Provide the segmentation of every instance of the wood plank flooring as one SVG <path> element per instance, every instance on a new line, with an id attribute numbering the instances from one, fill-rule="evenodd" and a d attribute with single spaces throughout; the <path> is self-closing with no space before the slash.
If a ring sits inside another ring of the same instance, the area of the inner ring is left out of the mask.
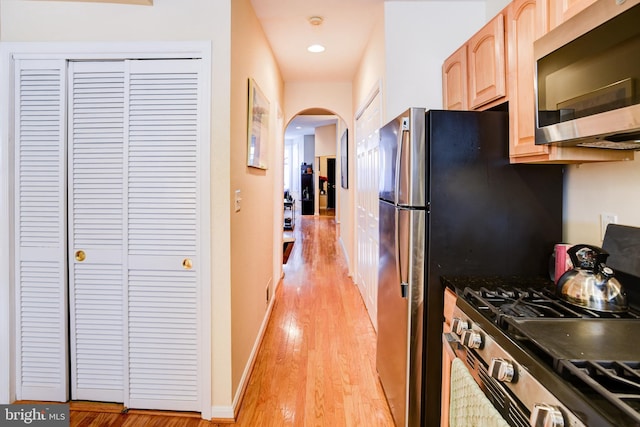
<path id="1" fill-rule="evenodd" d="M 375 370 L 375 334 L 357 288 L 347 275 L 347 269 L 337 237 L 335 219 L 327 216 L 314 217 L 298 215 L 292 236 L 296 239 L 288 261 L 284 266 L 285 277 L 278 288 L 271 318 L 242 402 L 236 424 L 219 424 L 183 414 L 165 414 L 141 411 L 130 411 L 126 414 L 120 414 L 117 404 L 110 413 L 105 407 L 90 408 L 74 403 L 71 408 L 71 427 L 160 427 L 183 426 L 187 427 L 220 426 L 286 426 L 325 427 L 353 426 L 382 427 L 393 426 L 391 415 Z"/>

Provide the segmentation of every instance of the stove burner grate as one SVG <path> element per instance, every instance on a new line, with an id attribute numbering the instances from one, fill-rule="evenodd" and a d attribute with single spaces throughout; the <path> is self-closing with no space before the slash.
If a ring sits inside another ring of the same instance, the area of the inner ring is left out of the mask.
<path id="1" fill-rule="evenodd" d="M 500 287 L 492 288 L 482 287 L 475 289 L 467 287 L 464 292 L 465 298 L 474 306 L 499 325 L 504 326 L 502 320 L 504 316 L 524 318 L 640 318 L 639 314 L 631 311 L 626 313 L 612 313 L 600 312 L 567 304 L 561 300 L 549 289 L 525 288 L 514 287 L 510 288 Z"/>
<path id="2" fill-rule="evenodd" d="M 587 386 L 606 399 L 610 403 L 629 416 L 638 423 L 640 423 L 640 362 L 606 361 L 578 360 L 561 360 L 558 367 L 560 375 L 571 380 L 577 380 Z"/>

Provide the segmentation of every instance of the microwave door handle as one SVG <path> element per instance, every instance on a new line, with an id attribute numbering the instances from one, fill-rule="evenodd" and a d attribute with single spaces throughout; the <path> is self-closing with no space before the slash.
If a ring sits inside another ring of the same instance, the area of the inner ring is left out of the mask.
<path id="1" fill-rule="evenodd" d="M 408 274 L 409 276 L 409 245 L 410 239 L 408 226 L 410 219 L 410 211 L 396 207 L 395 212 L 395 219 L 396 261 L 397 271 L 399 279 L 401 296 L 406 299 L 408 297 L 409 283 Z"/>

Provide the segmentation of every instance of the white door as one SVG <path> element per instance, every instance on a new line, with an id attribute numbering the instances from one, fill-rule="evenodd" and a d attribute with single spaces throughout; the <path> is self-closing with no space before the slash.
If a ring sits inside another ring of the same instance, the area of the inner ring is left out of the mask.
<path id="1" fill-rule="evenodd" d="M 130 91 L 128 136 L 127 261 L 128 301 L 128 386 L 128 407 L 196 411 L 200 410 L 199 352 L 200 272 L 200 234 L 199 161 L 199 141 L 201 66 L 198 60 L 130 61 Z"/>
<path id="2" fill-rule="evenodd" d="M 125 197 L 127 193 L 125 182 L 125 131 L 127 112 L 127 98 L 125 92 L 125 62 L 70 62 L 69 67 L 69 113 L 68 160 L 69 228 L 69 290 L 71 349 L 71 398 L 75 400 L 89 400 L 124 402 L 125 373 L 124 354 L 126 349 L 124 337 L 126 317 L 124 299 L 126 287 L 125 243 Z"/>
<path id="3" fill-rule="evenodd" d="M 199 227 L 198 166 L 201 74 L 199 60 L 148 60 L 144 61 L 78 62 L 69 64 L 68 98 L 69 138 L 55 138 L 61 154 L 68 145 L 68 236 L 71 372 L 71 399 L 125 402 L 126 407 L 200 411 L 199 350 Z M 47 354 L 41 357 L 42 345 L 30 345 L 27 325 L 45 326 L 30 310 L 20 316 L 21 338 L 19 348 L 20 365 L 28 368 L 31 359 L 48 360 Z M 62 302 L 49 310 L 63 322 L 66 318 L 66 274 L 60 274 L 60 280 L 52 279 Z M 66 400 L 67 378 L 61 375 L 55 398 L 37 397 L 21 379 L 22 399 Z M 60 356 L 57 368 L 67 365 L 66 345 L 59 345 L 68 332 L 64 322 L 50 338 Z M 38 173 L 59 186 L 60 200 L 65 200 L 64 160 L 55 170 Z M 16 218 L 27 217 L 31 199 L 53 199 L 41 191 L 19 205 Z M 27 172 L 29 139 L 22 136 L 16 144 L 25 154 L 18 161 Z M 57 256 L 65 262 L 66 236 L 59 232 Z M 26 193 L 33 187 L 42 183 L 27 175 L 19 186 Z M 30 296 L 25 278 L 18 287 L 19 302 Z M 29 242 L 26 232 L 17 237 L 19 249 Z M 65 216 L 56 229 L 65 230 L 67 220 L 63 202 L 59 204 Z M 29 113 L 17 114 L 22 122 L 28 122 Z M 39 172 L 42 154 L 33 159 Z M 51 102 L 45 93 L 41 102 L 47 104 Z M 66 103 L 56 99 L 58 109 Z M 39 135 L 48 132 L 36 130 L 31 133 Z"/>
<path id="4" fill-rule="evenodd" d="M 15 75 L 15 196 L 15 252 L 16 384 L 17 400 L 67 401 L 68 397 L 67 283 L 66 232 L 67 223 L 65 169 L 65 84 L 65 60 L 16 60 Z"/>
<path id="5" fill-rule="evenodd" d="M 382 121 L 380 103 L 381 95 L 376 91 L 360 115 L 356 119 L 356 132 L 357 200 L 357 277 L 358 285 L 373 325 L 377 330 L 377 297 L 379 245 L 378 216 L 378 181 L 379 167 L 378 162 L 379 136 L 378 132 Z"/>

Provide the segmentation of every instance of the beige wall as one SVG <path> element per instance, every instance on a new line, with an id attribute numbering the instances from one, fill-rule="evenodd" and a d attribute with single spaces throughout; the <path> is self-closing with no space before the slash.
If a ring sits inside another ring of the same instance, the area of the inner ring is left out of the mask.
<path id="1" fill-rule="evenodd" d="M 385 41 L 386 45 L 385 60 L 385 123 L 411 107 L 421 107 L 429 109 L 442 109 L 442 64 L 446 58 L 460 46 L 486 22 L 485 1 L 465 1 L 435 0 L 431 1 L 385 1 Z"/>
<path id="2" fill-rule="evenodd" d="M 372 92 L 378 88 L 384 93 L 381 87 L 384 81 L 385 65 L 385 38 L 383 9 L 381 8 L 378 14 L 378 18 L 364 52 L 353 81 L 353 102 L 356 114 L 364 108 L 367 101 Z"/>
<path id="3" fill-rule="evenodd" d="M 339 215 L 341 227 L 340 238 L 348 256 L 350 276 L 356 280 L 357 249 L 356 196 L 356 143 L 355 120 L 357 116 L 365 107 L 374 93 L 379 92 L 382 99 L 382 108 L 384 108 L 385 56 L 384 9 L 380 7 L 377 20 L 365 49 L 353 80 L 353 87 L 352 100 L 354 107 L 354 111 L 348 135 L 349 177 L 349 191 L 340 191 L 338 202 L 343 206 Z"/>
<path id="4" fill-rule="evenodd" d="M 219 13 L 218 9 L 226 2 L 202 0 L 154 0 L 153 6 L 78 2 L 50 1 L 1 0 L 2 21 L 0 37 L 3 41 L 110 41 L 171 40 L 191 40 L 214 39 L 213 34 L 219 32 L 218 22 L 228 17 L 228 13 Z"/>
<path id="5" fill-rule="evenodd" d="M 601 245 L 602 241 L 600 222 L 600 214 L 605 213 L 612 213 L 618 215 L 618 223 L 640 228 L 640 152 L 636 152 L 636 160 L 632 161 L 595 164 L 568 165 L 565 178 L 564 241 L 575 244 L 582 243 L 597 245 Z"/>
<path id="6" fill-rule="evenodd" d="M 266 289 L 269 285 L 271 295 L 280 277 L 274 277 L 272 257 L 274 244 L 274 186 L 278 182 L 279 210 L 282 210 L 282 176 L 283 142 L 275 140 L 277 135 L 282 135 L 282 131 L 276 129 L 277 119 L 277 106 L 282 104 L 284 85 L 273 54 L 252 8 L 249 0 L 232 0 L 231 68 L 233 72 L 231 79 L 231 187 L 220 187 L 220 197 L 233 197 L 234 190 L 240 190 L 242 199 L 240 211 L 235 212 L 231 206 L 231 279 L 232 385 L 235 394 L 243 376 L 248 375 L 247 366 L 267 311 Z M 270 102 L 270 132 L 268 162 L 268 170 L 247 167 L 247 87 L 249 78 L 253 78 Z"/>
<path id="7" fill-rule="evenodd" d="M 330 156 L 336 156 L 337 138 L 337 129 L 335 124 L 322 126 L 315 128 L 315 157 Z"/>
<path id="8" fill-rule="evenodd" d="M 285 94 L 284 109 L 285 123 L 288 124 L 292 118 L 304 110 L 311 108 L 323 108 L 330 111 L 346 121 L 350 121 L 352 114 L 351 94 L 352 88 L 351 82 L 287 82 L 285 85 Z"/>

